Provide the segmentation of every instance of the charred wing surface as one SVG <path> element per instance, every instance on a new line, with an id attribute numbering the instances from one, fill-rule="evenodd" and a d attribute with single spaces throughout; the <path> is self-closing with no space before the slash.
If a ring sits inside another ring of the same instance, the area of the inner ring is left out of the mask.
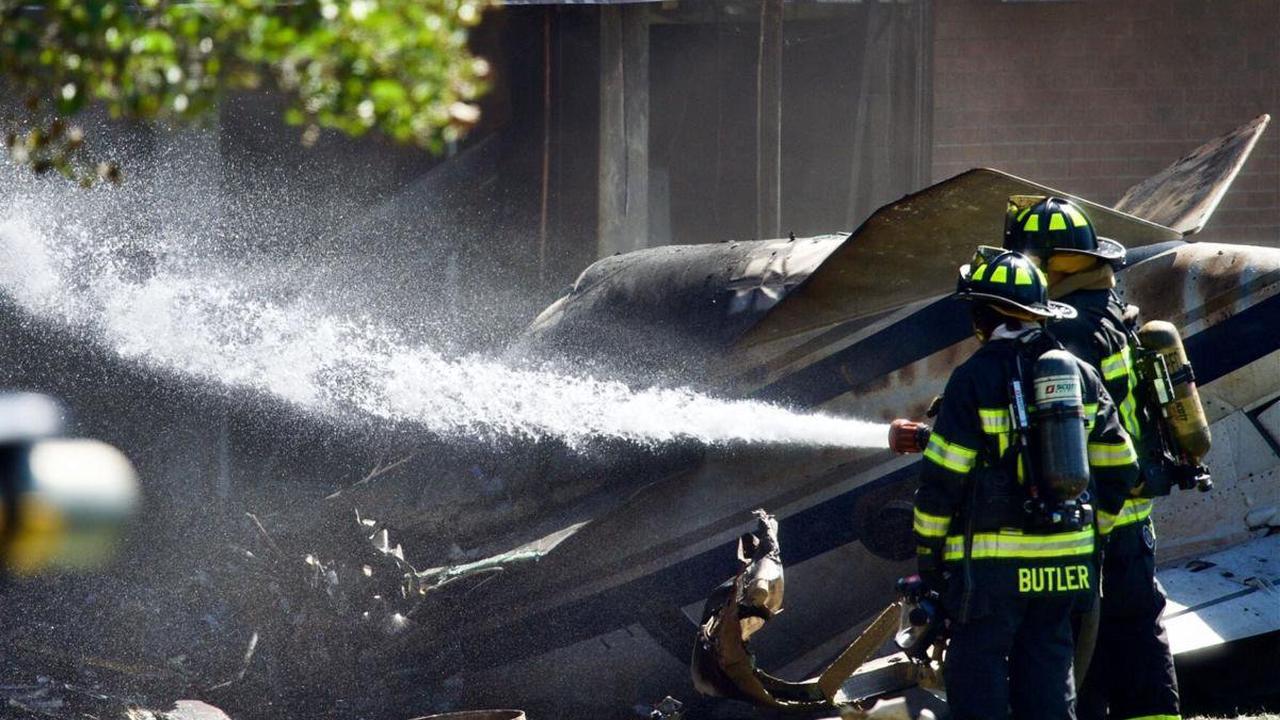
<path id="1" fill-rule="evenodd" d="M 513 352 L 584 361 L 622 374 L 628 379 L 701 377 L 706 362 L 712 361 L 801 283 L 846 239 L 847 235 L 827 235 L 796 240 L 768 240 L 654 248 L 601 259 L 586 269 L 569 292 L 544 311 L 515 343 Z"/>
<path id="2" fill-rule="evenodd" d="M 1003 232 L 1003 215 L 1010 194 L 1049 194 L 1069 198 L 1087 209 L 1099 232 L 1132 248 L 1181 238 L 1177 231 L 994 169 L 973 169 L 905 197 L 876 211 L 796 290 L 751 331 L 743 342 L 751 344 L 789 337 L 922 300 L 954 286 L 957 265 L 968 258 L 979 244 L 997 244 Z"/>
<path id="3" fill-rule="evenodd" d="M 1233 130 L 1209 141 L 1155 175 L 1130 188 L 1116 204 L 1115 209 L 1168 227 L 1188 235 L 1201 230 L 1247 159 L 1270 120 L 1270 116 L 1264 114 Z"/>
<path id="4" fill-rule="evenodd" d="M 1216 553 L 1199 557 L 1162 570 L 1159 577 L 1170 598 L 1165 619 L 1172 651 L 1179 655 L 1266 633 L 1280 630 L 1280 570 L 1273 561 L 1280 556 L 1280 535 L 1270 534 Z"/>

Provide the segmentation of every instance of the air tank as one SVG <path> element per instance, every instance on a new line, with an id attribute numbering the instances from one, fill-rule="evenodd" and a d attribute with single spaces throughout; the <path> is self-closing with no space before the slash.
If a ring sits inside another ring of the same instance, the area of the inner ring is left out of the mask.
<path id="1" fill-rule="evenodd" d="M 1179 333 L 1173 324 L 1163 321 L 1149 321 L 1138 332 L 1138 338 L 1143 347 L 1159 354 L 1167 368 L 1169 384 L 1173 387 L 1171 398 L 1158 386 L 1157 391 L 1163 416 L 1172 436 L 1181 451 L 1192 464 L 1200 463 L 1211 447 L 1211 434 L 1208 422 L 1196 388 L 1195 378 Z"/>
<path id="2" fill-rule="evenodd" d="M 1054 501 L 1061 502 L 1075 500 L 1087 489 L 1090 478 L 1081 378 L 1074 357 L 1062 350 L 1050 350 L 1041 355 L 1035 362 L 1032 375 L 1034 388 L 1035 406 L 1034 424 L 1039 448 L 1041 488 L 1051 494 Z"/>

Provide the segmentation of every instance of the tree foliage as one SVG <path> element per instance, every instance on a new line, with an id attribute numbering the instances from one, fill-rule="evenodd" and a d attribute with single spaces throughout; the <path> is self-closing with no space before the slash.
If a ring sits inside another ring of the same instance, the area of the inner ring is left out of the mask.
<path id="1" fill-rule="evenodd" d="M 185 125 L 206 118 L 228 91 L 266 86 L 281 90 L 288 99 L 285 121 L 304 128 L 303 141 L 314 141 L 321 128 L 333 128 L 357 137 L 370 130 L 435 151 L 461 136 L 480 116 L 473 102 L 482 94 L 489 67 L 467 49 L 467 29 L 479 22 L 483 0 L 55 0 L 0 0 L 0 76 L 9 95 L 23 99 L 7 122 L 6 142 L 11 158 L 40 172 L 55 170 L 89 184 L 93 178 L 82 132 L 71 119 L 91 103 L 101 103 L 112 116 Z M 118 168 L 98 163 L 96 174 L 118 179 Z"/>

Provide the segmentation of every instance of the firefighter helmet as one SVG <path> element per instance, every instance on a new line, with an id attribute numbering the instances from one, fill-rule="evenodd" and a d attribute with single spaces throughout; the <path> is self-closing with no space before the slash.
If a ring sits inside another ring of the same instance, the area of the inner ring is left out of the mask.
<path id="1" fill-rule="evenodd" d="M 990 248 L 980 248 L 973 261 L 961 267 L 956 295 L 959 299 L 986 302 L 1003 314 L 1020 319 L 1033 320 L 1065 319 L 1077 316 L 1073 306 L 1047 300 L 1048 282 L 1041 270 L 1024 255 L 1011 251 L 992 253 Z"/>
<path id="2" fill-rule="evenodd" d="M 1093 257 L 1116 266 L 1122 265 L 1126 254 L 1125 248 L 1118 242 L 1098 236 L 1088 216 L 1076 205 L 1070 201 L 1059 197 L 1027 196 L 1013 196 L 1009 198 L 1004 231 L 1004 248 L 1033 256 L 1043 268 L 1051 255 L 1068 254 Z"/>

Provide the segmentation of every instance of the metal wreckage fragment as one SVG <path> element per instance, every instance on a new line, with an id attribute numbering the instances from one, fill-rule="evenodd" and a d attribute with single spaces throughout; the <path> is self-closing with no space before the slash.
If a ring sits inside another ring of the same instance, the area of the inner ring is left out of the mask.
<path id="1" fill-rule="evenodd" d="M 763 710 L 820 717 L 837 716 L 851 720 L 913 720 L 934 717 L 928 709 L 913 717 L 904 698 L 877 699 L 916 686 L 936 692 L 941 686 L 942 639 L 936 631 L 927 631 L 920 600 L 900 586 L 901 598 L 887 606 L 853 642 L 817 676 L 800 682 L 783 680 L 761 669 L 750 647 L 750 639 L 783 609 L 784 575 L 776 517 L 756 509 L 757 529 L 738 538 L 738 573 L 718 587 L 707 600 L 693 651 L 691 670 L 695 688 L 704 695 L 745 701 Z M 873 661 L 873 655 L 894 638 L 903 653 Z"/>
<path id="2" fill-rule="evenodd" d="M 395 673 L 406 671 L 403 657 L 395 654 L 395 644 L 414 624 L 431 625 L 433 610 L 447 606 L 494 575 L 540 558 L 541 551 L 519 550 L 465 563 L 421 570 L 412 565 L 386 525 L 353 512 L 326 532 L 291 535 L 284 528 L 274 535 L 254 514 L 245 513 L 246 534 L 177 576 L 154 577 L 154 587 L 141 578 L 120 578 L 121 587 L 132 587 L 138 600 L 128 612 L 147 615 L 154 628 L 169 626 L 172 641 L 140 646 L 144 656 L 131 659 L 108 638 L 72 653 L 55 652 L 45 647 L 54 640 L 3 636 L 6 660 L 0 679 L 0 705 L 34 716 L 57 718 L 101 717 L 134 720 L 208 720 L 225 715 L 194 714 L 195 702 L 175 699 L 200 696 L 237 717 L 256 717 L 266 701 L 275 708 L 272 717 L 356 716 L 394 708 L 401 697 L 390 691 Z"/>

